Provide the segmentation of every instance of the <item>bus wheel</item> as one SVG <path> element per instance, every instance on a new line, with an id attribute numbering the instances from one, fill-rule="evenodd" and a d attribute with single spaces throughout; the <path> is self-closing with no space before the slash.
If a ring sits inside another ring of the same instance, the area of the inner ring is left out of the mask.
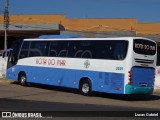
<path id="1" fill-rule="evenodd" d="M 27 81 L 25 73 L 22 73 L 20 76 L 20 84 L 23 86 L 27 86 L 27 82 L 26 79 Z"/>
<path id="2" fill-rule="evenodd" d="M 80 82 L 80 90 L 81 94 L 83 94 L 85 96 L 90 96 L 92 92 L 91 85 L 91 84 L 90 80 L 84 80 Z"/>

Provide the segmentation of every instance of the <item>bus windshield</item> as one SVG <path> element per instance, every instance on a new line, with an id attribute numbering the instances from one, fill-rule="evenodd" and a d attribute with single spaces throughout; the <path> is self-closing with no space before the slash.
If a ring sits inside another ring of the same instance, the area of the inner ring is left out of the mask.
<path id="1" fill-rule="evenodd" d="M 156 43 L 154 43 L 154 42 L 142 39 L 135 39 L 134 41 L 133 48 L 135 53 L 146 55 L 155 55 L 156 53 Z"/>

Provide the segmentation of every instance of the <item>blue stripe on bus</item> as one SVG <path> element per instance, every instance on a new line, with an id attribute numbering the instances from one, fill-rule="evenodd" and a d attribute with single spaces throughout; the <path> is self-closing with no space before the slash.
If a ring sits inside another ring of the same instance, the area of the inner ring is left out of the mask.
<path id="1" fill-rule="evenodd" d="M 78 70 L 68 69 L 52 68 L 42 67 L 24 66 L 16 65 L 16 66 L 9 68 L 7 72 L 7 79 L 16 80 L 18 79 L 18 73 L 21 71 L 25 71 L 25 72 L 27 76 L 27 82 L 44 84 L 51 85 L 67 87 L 74 88 L 79 88 L 79 82 L 81 78 L 85 77 L 90 79 L 92 83 L 92 91 L 96 91 L 109 93 L 124 94 L 124 74 L 120 73 L 101 72 L 93 71 Z M 15 74 L 12 73 L 13 70 Z"/>

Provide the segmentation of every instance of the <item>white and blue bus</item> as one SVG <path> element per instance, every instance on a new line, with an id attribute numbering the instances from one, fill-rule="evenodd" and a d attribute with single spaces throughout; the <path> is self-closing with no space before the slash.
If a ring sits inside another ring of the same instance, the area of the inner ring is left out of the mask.
<path id="1" fill-rule="evenodd" d="M 7 73 L 7 79 L 19 81 L 22 85 L 26 85 L 26 83 L 34 83 L 50 85 L 79 89 L 83 95 L 90 95 L 92 91 L 96 91 L 101 92 L 119 94 L 152 94 L 154 87 L 155 72 L 157 49 L 156 43 L 152 40 L 146 38 L 140 37 L 128 37 L 106 38 L 76 38 L 68 37 L 64 38 L 58 37 L 57 38 L 52 35 L 47 36 L 42 36 L 38 38 L 34 39 L 27 39 L 15 41 L 12 46 L 13 51 L 11 52 L 8 60 Z"/>

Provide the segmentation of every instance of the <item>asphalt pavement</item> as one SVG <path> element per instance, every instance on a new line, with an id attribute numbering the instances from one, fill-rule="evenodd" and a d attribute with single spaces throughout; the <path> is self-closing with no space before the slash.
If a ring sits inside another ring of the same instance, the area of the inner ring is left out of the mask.
<path id="1" fill-rule="evenodd" d="M 53 111 L 56 116 L 64 116 L 68 115 L 67 119 L 73 115 L 81 116 L 85 116 L 90 118 L 91 116 L 98 117 L 103 117 L 105 118 L 109 113 L 111 116 L 111 120 L 113 115 L 117 116 L 129 114 L 133 114 L 136 112 L 154 112 L 154 111 L 159 113 L 160 111 L 160 96 L 159 94 L 149 95 L 131 95 L 129 96 L 108 94 L 102 93 L 94 93 L 93 96 L 84 96 L 80 94 L 77 90 L 73 89 L 61 88 L 52 86 L 40 85 L 34 85 L 30 87 L 25 87 L 20 85 L 15 82 L 13 82 L 6 80 L 1 80 L 0 78 L 0 111 L 18 111 L 22 112 L 24 111 L 35 112 L 41 111 L 39 112 L 44 112 L 49 111 L 49 113 L 54 114 L 52 113 Z M 56 114 L 59 113 L 61 114 Z"/>

